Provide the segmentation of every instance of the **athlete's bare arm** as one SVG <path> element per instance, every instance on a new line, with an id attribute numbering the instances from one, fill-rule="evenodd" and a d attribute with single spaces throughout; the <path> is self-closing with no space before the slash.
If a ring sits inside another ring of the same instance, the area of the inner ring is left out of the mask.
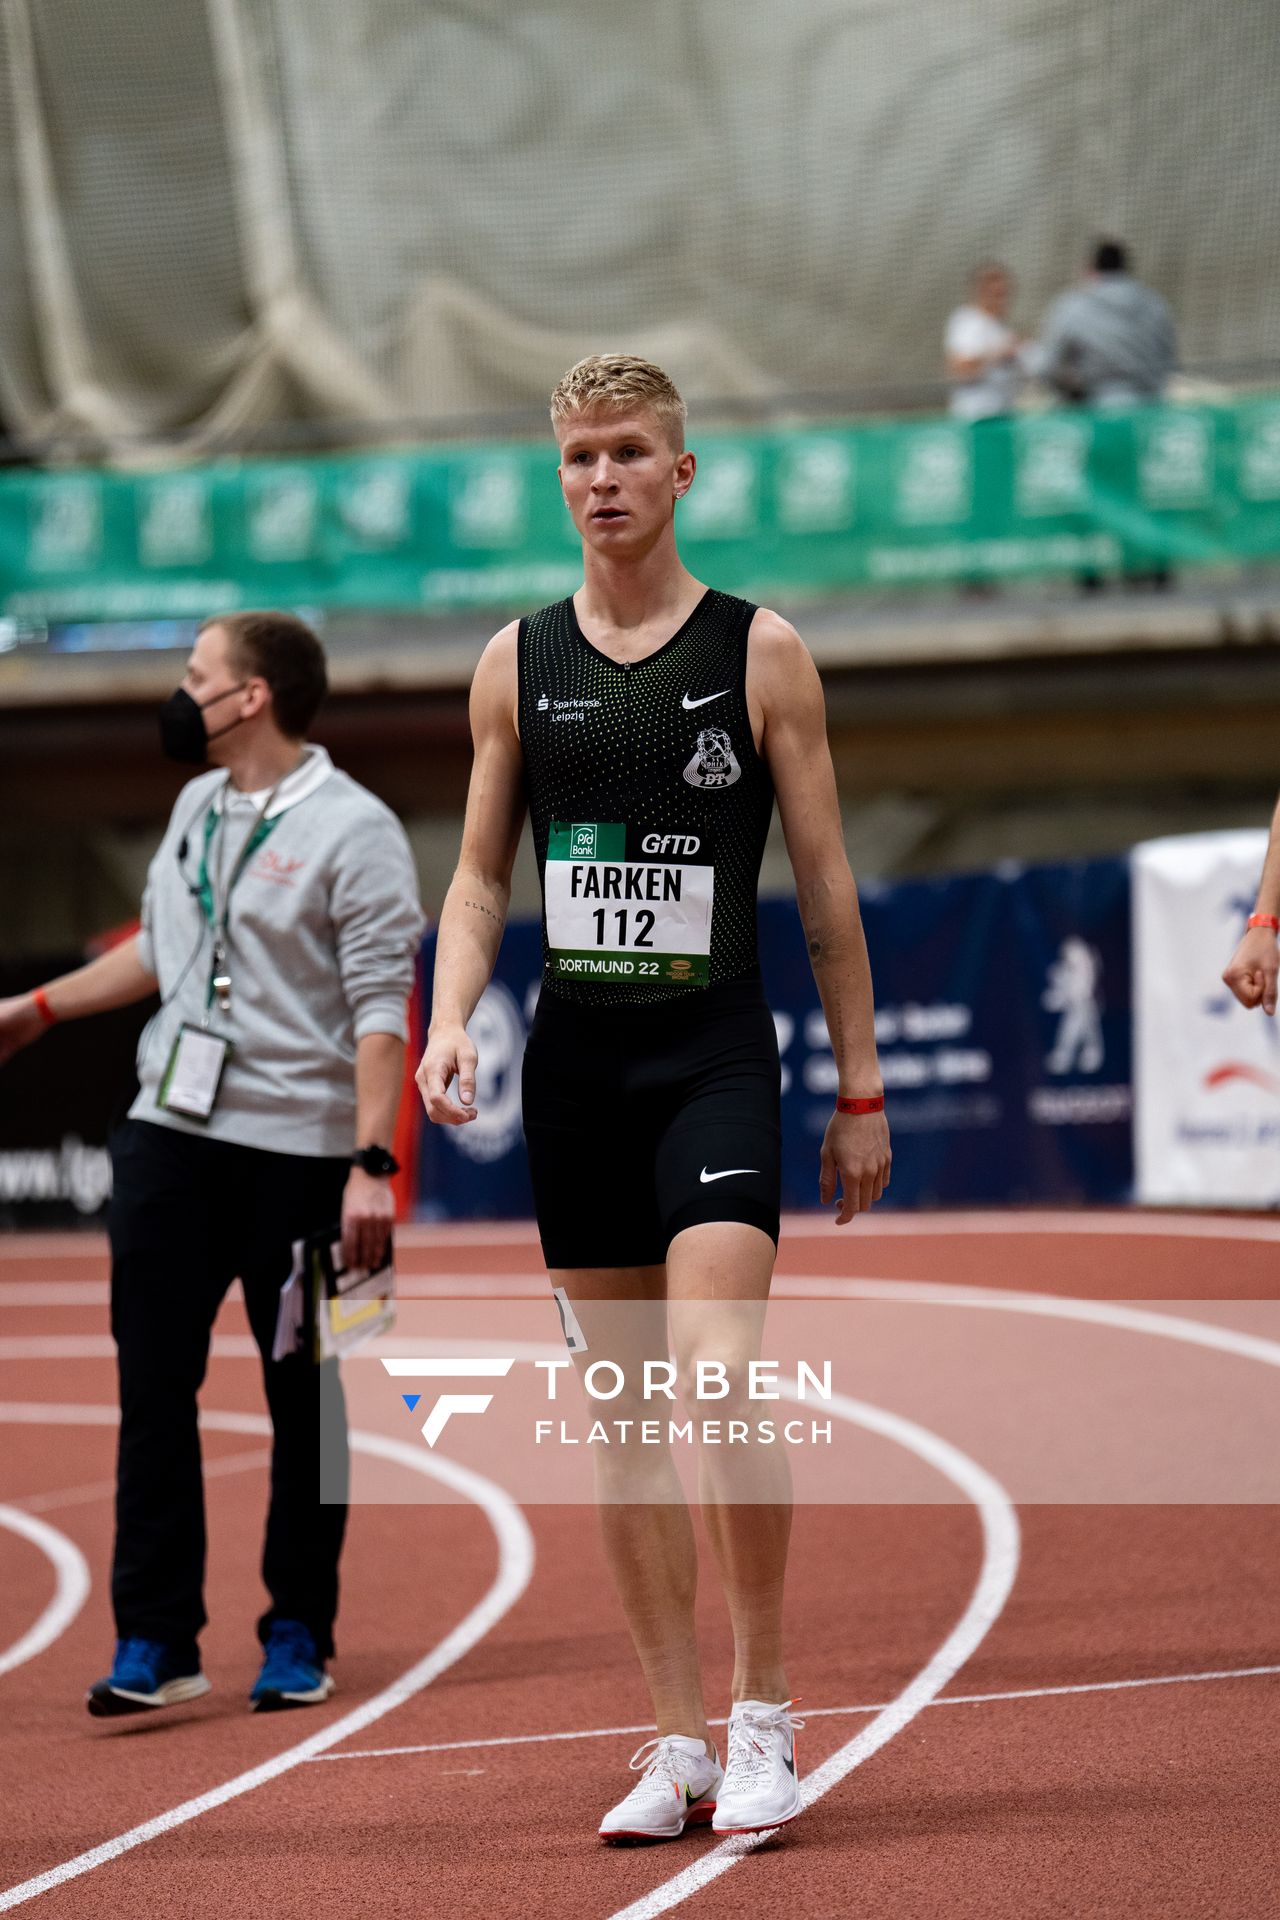
<path id="1" fill-rule="evenodd" d="M 140 959 L 138 935 L 134 935 L 84 966 L 49 982 L 45 991 L 46 1002 L 57 1021 L 73 1019 L 132 1004 L 156 992 L 157 979 Z M 0 1000 L 0 1063 L 41 1036 L 47 1028 L 32 992 Z"/>
<path id="2" fill-rule="evenodd" d="M 855 887 L 845 850 L 835 777 L 827 738 L 824 696 L 814 661 L 795 629 L 778 615 L 762 608 L 754 617 L 749 638 L 747 698 L 773 780 L 797 890 L 797 902 L 837 1064 L 840 1094 L 855 1096 L 879 1095 L 883 1090 L 876 1050 L 871 975 Z M 835 1113 L 828 1124 L 821 1151 L 820 1197 L 825 1206 L 841 1193 L 837 1223 L 842 1224 L 877 1201 L 888 1182 L 891 1156 L 884 1114 L 852 1115 Z"/>
<path id="3" fill-rule="evenodd" d="M 1246 930 L 1222 978 L 1242 1005 L 1251 1008 L 1261 1005 L 1266 1014 L 1274 1016 L 1277 1005 L 1277 977 L 1280 970 L 1280 946 L 1275 932 L 1263 926 Z M 1280 806 L 1278 802 L 1273 818 L 1268 847 L 1254 908 L 1256 914 L 1280 917 Z"/>
<path id="4" fill-rule="evenodd" d="M 522 754 L 518 733 L 517 661 L 518 623 L 512 622 L 490 641 L 475 672 L 470 697 L 473 761 L 459 862 L 440 913 L 428 1043 L 415 1077 L 430 1120 L 457 1126 L 475 1118 L 476 1049 L 464 1030 L 492 974 L 508 912 L 511 874 L 525 815 Z M 456 1076 L 460 1105 L 447 1091 Z"/>

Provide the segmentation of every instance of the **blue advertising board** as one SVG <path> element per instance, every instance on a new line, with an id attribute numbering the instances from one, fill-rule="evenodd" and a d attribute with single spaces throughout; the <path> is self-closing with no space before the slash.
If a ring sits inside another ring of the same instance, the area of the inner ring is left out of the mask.
<path id="1" fill-rule="evenodd" d="M 1116 859 L 863 886 L 862 908 L 877 995 L 876 1028 L 894 1151 L 892 1185 L 883 1204 L 901 1207 L 1124 1202 L 1132 1188 L 1130 942 L 1129 863 Z M 479 1051 L 477 1120 L 459 1129 L 423 1127 L 417 1208 L 422 1218 L 479 1219 L 529 1217 L 532 1203 L 520 1127 L 520 1064 L 539 988 L 541 953 L 538 925 L 533 921 L 509 924 L 495 974 L 470 1026 Z M 817 1206 L 818 1150 L 837 1090 L 836 1068 L 794 901 L 765 900 L 759 910 L 761 964 L 778 1031 L 782 1076 L 784 1208 Z M 430 979 L 431 939 L 422 976 Z"/>

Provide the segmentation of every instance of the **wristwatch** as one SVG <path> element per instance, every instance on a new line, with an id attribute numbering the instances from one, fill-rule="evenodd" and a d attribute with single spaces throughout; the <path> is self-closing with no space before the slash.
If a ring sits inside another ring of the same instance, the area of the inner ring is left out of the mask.
<path id="1" fill-rule="evenodd" d="M 352 1155 L 352 1162 L 367 1174 L 374 1177 L 390 1177 L 400 1172 L 399 1164 L 390 1151 L 381 1145 L 371 1144 L 360 1149 Z"/>

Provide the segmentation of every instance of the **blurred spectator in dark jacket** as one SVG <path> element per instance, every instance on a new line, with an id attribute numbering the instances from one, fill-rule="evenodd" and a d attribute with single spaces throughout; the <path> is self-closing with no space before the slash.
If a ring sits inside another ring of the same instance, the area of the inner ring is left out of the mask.
<path id="1" fill-rule="evenodd" d="M 1159 399 L 1176 364 L 1176 337 L 1172 311 L 1164 298 L 1130 274 L 1126 247 L 1109 238 L 1096 243 L 1082 283 L 1061 295 L 1049 310 L 1039 340 L 1027 355 L 1028 368 L 1068 402 L 1106 407 L 1138 404 Z"/>
<path id="2" fill-rule="evenodd" d="M 968 421 L 996 417 L 1013 412 L 1023 375 L 1018 361 L 1022 342 L 1007 322 L 1015 284 L 1010 271 L 998 261 L 987 261 L 976 267 L 970 277 L 969 299 L 950 314 L 944 338 L 947 372 L 954 384 L 950 407 L 954 417 Z"/>

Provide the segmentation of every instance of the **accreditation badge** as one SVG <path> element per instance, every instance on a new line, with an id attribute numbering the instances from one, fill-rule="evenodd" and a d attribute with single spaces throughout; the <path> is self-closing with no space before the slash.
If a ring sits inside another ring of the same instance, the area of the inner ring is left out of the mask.
<path id="1" fill-rule="evenodd" d="M 226 1060 L 233 1047 L 230 1039 L 184 1023 L 176 1037 L 156 1095 L 158 1107 L 195 1121 L 206 1121 L 213 1110 Z"/>

